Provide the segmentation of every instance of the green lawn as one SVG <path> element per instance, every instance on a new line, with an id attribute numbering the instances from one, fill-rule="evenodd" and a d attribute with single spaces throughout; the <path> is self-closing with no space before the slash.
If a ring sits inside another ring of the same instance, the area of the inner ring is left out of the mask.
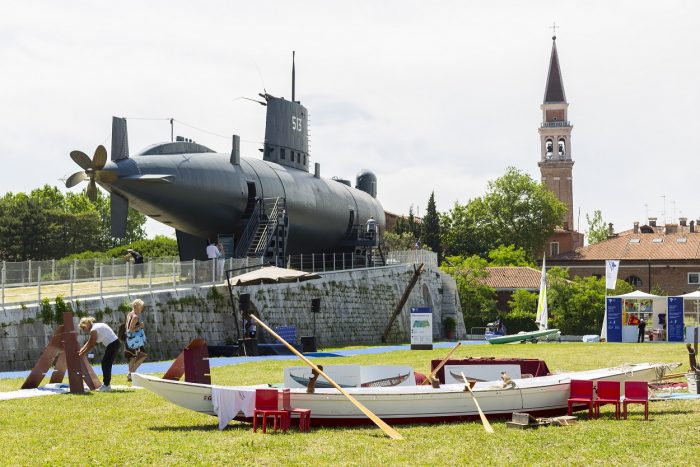
<path id="1" fill-rule="evenodd" d="M 602 407 L 602 419 L 587 421 L 583 411 L 578 424 L 566 427 L 545 427 L 535 430 L 508 429 L 503 421 L 494 421 L 495 435 L 486 434 L 479 422 L 426 425 L 394 426 L 405 438 L 399 441 L 389 439 L 375 426 L 356 428 L 314 428 L 307 435 L 292 431 L 287 434 L 253 434 L 249 424 L 233 422 L 222 432 L 217 429 L 216 419 L 179 408 L 143 389 L 79 396 L 67 395 L 0 401 L 0 435 L 4 465 L 33 464 L 69 464 L 92 465 L 145 464 L 373 465 L 540 464 L 656 464 L 671 465 L 694 464 L 700 432 L 700 401 L 655 402 L 650 404 L 650 421 L 645 422 L 638 406 L 633 406 L 630 420 L 615 420 L 610 406 Z M 455 356 L 501 356 L 543 358 L 551 370 L 584 369 L 645 361 L 683 362 L 678 372 L 688 370 L 686 346 L 679 344 L 599 344 L 563 343 L 492 346 L 462 346 Z M 298 361 L 266 361 L 257 363 L 214 368 L 212 378 L 218 384 L 246 384 L 280 381 L 283 367 L 300 365 Z M 405 351 L 345 358 L 315 359 L 315 363 L 408 364 L 427 373 L 430 358 L 439 358 L 447 353 L 447 348 L 433 351 Z M 21 380 L 0 380 L 0 391 L 19 389 Z M 117 376 L 112 384 L 126 384 L 124 376 Z"/>

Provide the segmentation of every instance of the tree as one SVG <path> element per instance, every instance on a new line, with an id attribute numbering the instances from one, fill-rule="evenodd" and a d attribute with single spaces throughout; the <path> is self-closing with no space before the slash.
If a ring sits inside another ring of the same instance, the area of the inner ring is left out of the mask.
<path id="1" fill-rule="evenodd" d="M 595 334 L 599 333 L 603 323 L 606 291 L 605 286 L 605 278 L 597 278 L 593 276 L 582 278 L 577 276 L 570 280 L 568 270 L 560 267 L 553 267 L 548 272 L 548 308 L 550 320 L 550 327 L 560 329 L 563 334 Z M 632 287 L 622 280 L 618 280 L 616 289 L 609 294 L 618 295 L 631 291 Z"/>
<path id="2" fill-rule="evenodd" d="M 433 191 L 431 194 L 429 199 L 425 217 L 423 218 L 422 229 L 422 242 L 431 250 L 437 253 L 438 259 L 438 263 L 441 262 L 442 251 L 440 237 L 440 219 L 437 213 Z"/>
<path id="3" fill-rule="evenodd" d="M 608 239 L 608 228 L 602 218 L 602 214 L 600 210 L 595 210 L 591 219 L 587 213 L 586 215 L 586 219 L 588 226 L 587 235 L 588 243 L 592 245 Z"/>
<path id="4" fill-rule="evenodd" d="M 490 251 L 488 254 L 490 261 L 490 266 L 505 266 L 528 267 L 535 267 L 535 262 L 530 258 L 528 256 L 524 249 L 520 247 L 517 248 L 513 245 L 506 246 L 500 245 L 495 249 Z"/>
<path id="5" fill-rule="evenodd" d="M 453 207 L 448 213 L 440 215 L 440 221 L 441 243 L 443 250 L 443 256 L 467 256 L 476 254 L 485 258 L 490 248 L 489 249 L 490 242 L 486 241 L 488 237 L 479 232 L 477 227 L 477 223 L 474 217 L 474 205 L 471 201 L 466 205 L 462 205 L 455 203 Z"/>
<path id="6" fill-rule="evenodd" d="M 409 232 L 404 232 L 400 234 L 392 232 L 385 232 L 383 236 L 384 247 L 388 251 L 392 251 L 409 250 L 413 248 L 417 240 L 413 234 Z"/>
<path id="7" fill-rule="evenodd" d="M 90 202 L 84 192 L 63 194 L 55 187 L 47 185 L 33 190 L 29 194 L 21 193 L 6 193 L 0 200 L 0 259 L 10 261 L 43 260 L 63 257 L 70 254 L 88 250 L 104 250 L 120 243 L 116 239 L 112 239 L 109 233 L 110 225 L 109 200 L 99 192 L 96 204 Z M 136 241 L 145 237 L 143 226 L 145 222 L 145 216 L 130 209 L 126 241 Z"/>
<path id="8" fill-rule="evenodd" d="M 510 167 L 503 176 L 489 183 L 487 192 L 483 197 L 470 200 L 466 207 L 455 207 L 450 213 L 449 226 L 454 232 L 443 233 L 443 245 L 450 254 L 478 254 L 483 257 L 500 245 L 513 245 L 524 249 L 528 256 L 533 257 L 541 250 L 546 240 L 560 223 L 566 210 L 566 205 L 560 201 L 542 184 L 533 180 L 530 176 Z"/>
<path id="9" fill-rule="evenodd" d="M 481 326 L 497 317 L 496 306 L 496 294 L 494 289 L 485 284 L 485 280 L 488 274 L 486 270 L 487 262 L 478 256 L 474 255 L 469 257 L 454 256 L 445 258 L 441 269 L 455 278 L 460 298 L 466 328 L 474 326 Z"/>

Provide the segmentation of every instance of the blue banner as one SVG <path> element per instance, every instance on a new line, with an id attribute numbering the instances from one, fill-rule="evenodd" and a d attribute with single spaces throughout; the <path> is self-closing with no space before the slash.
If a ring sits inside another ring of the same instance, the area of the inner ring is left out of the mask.
<path id="1" fill-rule="evenodd" d="M 667 302 L 667 340 L 670 342 L 684 342 L 684 301 L 682 297 L 668 297 Z"/>
<path id="2" fill-rule="evenodd" d="M 607 323 L 607 342 L 622 342 L 622 298 L 608 298 L 606 303 Z"/>

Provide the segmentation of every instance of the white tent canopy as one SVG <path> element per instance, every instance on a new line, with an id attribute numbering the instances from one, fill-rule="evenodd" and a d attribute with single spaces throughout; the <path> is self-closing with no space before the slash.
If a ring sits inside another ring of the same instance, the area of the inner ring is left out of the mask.
<path id="1" fill-rule="evenodd" d="M 664 297 L 643 292 L 638 290 L 636 291 L 630 292 L 626 294 L 614 296 L 610 296 L 607 298 L 621 298 L 626 300 L 635 299 L 655 299 L 664 298 Z"/>
<path id="2" fill-rule="evenodd" d="M 700 300 L 700 290 L 679 296 L 684 299 L 693 299 Z"/>

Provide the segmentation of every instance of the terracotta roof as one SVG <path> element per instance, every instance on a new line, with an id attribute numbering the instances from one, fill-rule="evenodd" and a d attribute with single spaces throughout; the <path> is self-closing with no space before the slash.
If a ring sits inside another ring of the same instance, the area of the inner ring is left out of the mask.
<path id="1" fill-rule="evenodd" d="M 518 289 L 539 290 L 541 275 L 541 271 L 528 267 L 487 267 L 488 277 L 483 280 L 485 284 L 495 289 Z"/>
<path id="2" fill-rule="evenodd" d="M 653 233 L 636 233 L 632 230 L 622 232 L 602 242 L 580 248 L 575 252 L 569 252 L 551 257 L 551 261 L 564 260 L 602 260 L 609 259 L 632 260 L 700 260 L 700 233 L 696 232 L 691 233 L 685 228 L 680 227 L 673 233 L 664 233 L 662 228 L 656 227 Z"/>
<path id="3" fill-rule="evenodd" d="M 565 94 L 561 74 L 555 40 L 553 40 L 552 50 L 544 100 L 544 103 L 566 102 Z"/>

